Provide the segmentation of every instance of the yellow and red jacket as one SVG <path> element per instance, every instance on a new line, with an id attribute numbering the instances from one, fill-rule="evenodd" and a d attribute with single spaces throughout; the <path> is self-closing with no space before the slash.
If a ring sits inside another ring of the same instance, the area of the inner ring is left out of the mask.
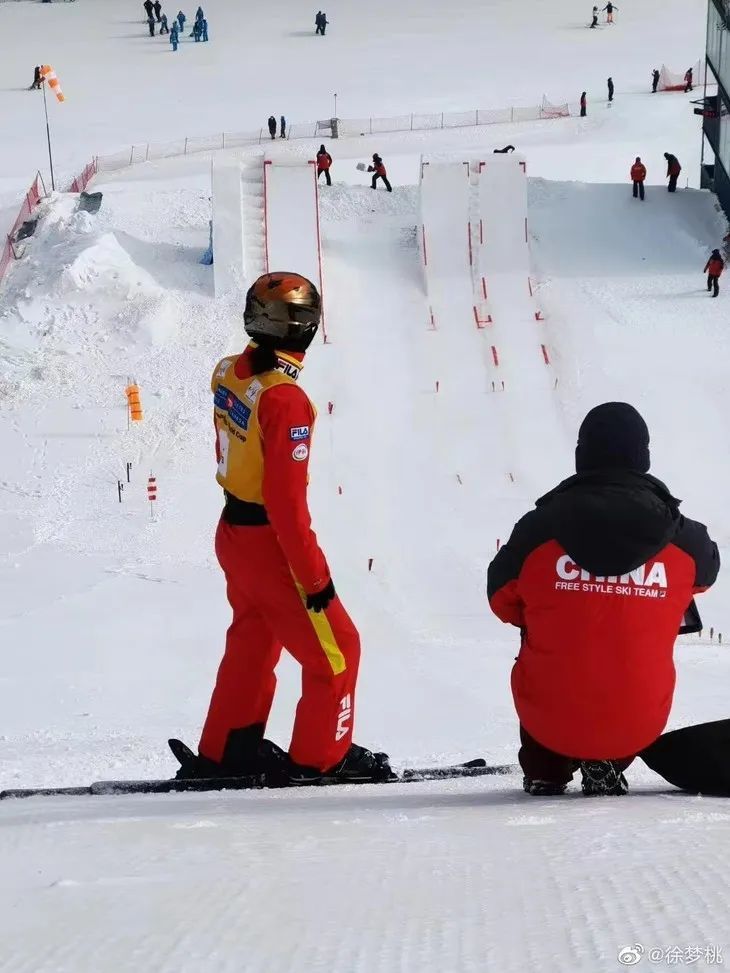
<path id="1" fill-rule="evenodd" d="M 307 500 L 309 454 L 316 410 L 306 394 L 296 383 L 304 356 L 278 352 L 279 369 L 254 375 L 251 368 L 251 349 L 250 345 L 243 353 L 225 358 L 216 366 L 211 383 L 214 400 L 214 421 L 216 433 L 217 480 L 228 496 L 253 511 L 260 510 L 261 518 L 250 522 L 262 525 L 270 524 L 295 577 L 307 593 L 316 593 L 326 586 L 330 577 L 329 568 L 312 529 Z"/>

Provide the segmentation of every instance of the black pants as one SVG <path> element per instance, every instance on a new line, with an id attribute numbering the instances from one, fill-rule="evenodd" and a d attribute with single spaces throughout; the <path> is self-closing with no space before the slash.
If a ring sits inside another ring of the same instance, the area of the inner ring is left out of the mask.
<path id="1" fill-rule="evenodd" d="M 330 174 L 328 169 L 318 169 L 317 176 L 318 180 L 321 174 L 325 174 L 326 184 L 330 187 L 332 184 Z"/>
<path id="2" fill-rule="evenodd" d="M 580 117 L 586 117 L 587 111 L 585 106 L 581 106 L 580 111 Z"/>
<path id="3" fill-rule="evenodd" d="M 613 90 L 609 90 L 608 95 L 608 101 L 611 102 L 613 101 Z"/>
<path id="4" fill-rule="evenodd" d="M 376 189 L 376 183 L 378 179 L 382 180 L 388 192 L 392 192 L 392 188 L 386 176 L 375 173 L 372 178 L 371 187 L 372 189 Z"/>
<path id="5" fill-rule="evenodd" d="M 684 89 L 685 93 L 690 92 L 693 90 L 692 84 L 690 83 L 688 83 Z"/>
<path id="6" fill-rule="evenodd" d="M 713 296 L 717 297 L 719 293 L 719 275 L 708 274 L 707 281 L 707 291 L 714 290 Z"/>
<path id="7" fill-rule="evenodd" d="M 276 129 L 273 130 L 269 129 L 270 135 L 270 136 L 272 140 L 276 138 Z"/>
<path id="8" fill-rule="evenodd" d="M 676 175 L 670 175 L 669 178 L 668 188 L 668 192 L 674 192 L 676 191 L 678 176 Z"/>
<path id="9" fill-rule="evenodd" d="M 519 762 L 525 776 L 531 780 L 537 780 L 559 784 L 568 784 L 581 764 L 580 760 L 558 754 L 544 747 L 530 736 L 524 728 L 520 725 L 520 735 L 521 745 L 518 756 Z M 610 760 L 618 771 L 623 771 L 633 762 L 635 756 Z"/>
<path id="10" fill-rule="evenodd" d="M 654 81 L 653 83 L 652 81 L 652 92 L 656 94 L 657 90 L 658 81 Z"/>
<path id="11" fill-rule="evenodd" d="M 644 186 L 643 182 L 635 181 L 633 183 L 633 197 L 637 199 L 637 194 L 643 201 L 645 197 L 644 190 Z"/>
<path id="12" fill-rule="evenodd" d="M 150 36 L 155 36 L 155 26 L 154 21 L 152 21 L 148 24 Z"/>

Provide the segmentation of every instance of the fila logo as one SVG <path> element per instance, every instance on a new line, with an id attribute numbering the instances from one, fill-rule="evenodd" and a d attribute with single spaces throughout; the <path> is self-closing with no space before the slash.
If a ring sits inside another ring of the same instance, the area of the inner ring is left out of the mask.
<path id="1" fill-rule="evenodd" d="M 666 571 L 664 563 L 657 561 L 652 564 L 645 564 L 626 574 L 609 576 L 595 576 L 576 565 L 568 555 L 563 555 L 556 562 L 556 572 L 559 578 L 565 581 L 577 581 L 631 585 L 636 587 L 643 588 L 655 586 L 664 589 L 668 588 Z"/>
<path id="2" fill-rule="evenodd" d="M 335 739 L 338 743 L 342 739 L 349 733 L 351 729 L 349 725 L 352 714 L 351 694 L 346 694 L 340 702 L 340 710 L 338 716 L 336 735 Z"/>

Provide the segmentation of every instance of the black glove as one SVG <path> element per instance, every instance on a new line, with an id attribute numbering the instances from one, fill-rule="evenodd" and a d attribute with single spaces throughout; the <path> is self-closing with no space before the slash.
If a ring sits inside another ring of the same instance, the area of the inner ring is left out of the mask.
<path id="1" fill-rule="evenodd" d="M 331 578 L 323 590 L 315 594 L 310 594 L 306 596 L 306 606 L 308 611 L 312 611 L 318 613 L 326 609 L 335 596 L 335 589 Z"/>

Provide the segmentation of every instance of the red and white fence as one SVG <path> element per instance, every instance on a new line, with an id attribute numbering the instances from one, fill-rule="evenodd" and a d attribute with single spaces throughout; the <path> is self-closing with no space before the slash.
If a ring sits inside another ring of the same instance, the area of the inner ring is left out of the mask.
<path id="1" fill-rule="evenodd" d="M 74 178 L 67 192 L 74 193 L 80 193 L 84 191 L 90 181 L 97 174 L 97 161 L 95 157 L 90 163 L 88 163 L 80 175 Z"/>
<path id="2" fill-rule="evenodd" d="M 4 276 L 13 260 L 17 258 L 18 254 L 15 244 L 15 237 L 22 224 L 31 217 L 42 198 L 46 195 L 45 188 L 40 171 L 35 177 L 23 200 L 20 210 L 16 219 L 6 236 L 0 257 L 0 282 Z"/>

